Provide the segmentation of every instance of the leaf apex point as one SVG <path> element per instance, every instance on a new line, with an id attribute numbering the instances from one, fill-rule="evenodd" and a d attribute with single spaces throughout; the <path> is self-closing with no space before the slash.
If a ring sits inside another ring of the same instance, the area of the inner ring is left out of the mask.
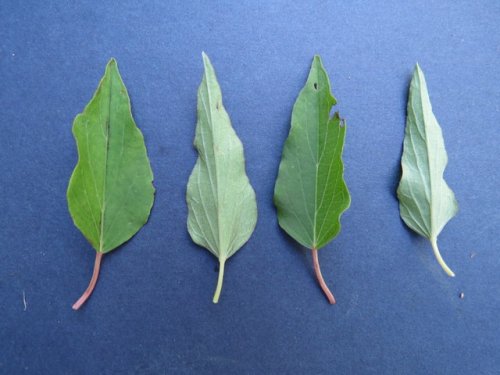
<path id="1" fill-rule="evenodd" d="M 202 54 L 203 63 L 204 69 L 206 74 L 207 69 L 212 66 L 210 59 L 206 53 L 204 52 L 202 52 Z"/>
<path id="2" fill-rule="evenodd" d="M 318 64 L 322 66 L 323 65 L 322 60 L 320 55 L 316 54 L 315 54 L 313 58 L 313 64 Z"/>

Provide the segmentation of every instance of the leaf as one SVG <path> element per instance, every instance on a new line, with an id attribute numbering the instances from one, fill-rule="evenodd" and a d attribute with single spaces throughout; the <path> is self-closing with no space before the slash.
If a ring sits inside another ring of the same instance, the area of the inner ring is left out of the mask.
<path id="1" fill-rule="evenodd" d="M 82 113 L 76 116 L 73 126 L 73 134 L 77 145 L 79 158 L 70 180 L 67 193 L 69 210 L 75 224 L 91 244 L 97 252 L 93 276 L 89 287 L 72 308 L 78 309 L 90 295 L 96 283 L 103 254 L 112 251 L 132 237 L 147 221 L 154 199 L 153 177 L 142 134 L 133 120 L 128 94 L 118 70 L 116 61 L 112 58 L 107 65 L 105 73 L 93 97 Z"/>
<path id="2" fill-rule="evenodd" d="M 448 161 L 441 129 L 433 113 L 423 72 L 417 63 L 410 85 L 405 135 L 402 159 L 402 177 L 397 192 L 400 203 L 400 213 L 403 220 L 413 230 L 430 241 L 435 255 L 442 268 L 452 278 L 454 274 L 441 257 L 437 244 L 437 238 L 445 225 L 458 212 L 458 205 L 453 192 L 443 178 L 443 173 Z"/>
<path id="3" fill-rule="evenodd" d="M 203 57 L 205 73 L 198 91 L 198 118 L 194 143 L 199 155 L 187 185 L 188 223 L 188 230 L 195 243 L 206 248 L 220 260 L 219 276 L 213 302 L 218 302 L 222 286 L 225 262 L 248 241 L 256 225 L 257 211 L 255 193 L 245 172 L 245 163 L 242 144 L 231 125 L 229 117 L 222 103 L 222 94 L 213 68 L 207 55 L 203 52 Z"/>
<path id="4" fill-rule="evenodd" d="M 340 215 L 350 206 L 350 196 L 343 177 L 343 164 L 341 159 L 346 129 L 344 121 L 340 119 L 338 112 L 330 118 L 330 111 L 336 100 L 331 93 L 329 79 L 319 56 L 315 55 L 307 81 L 300 93 L 293 108 L 290 132 L 285 142 L 277 180 L 275 187 L 274 201 L 277 208 L 279 224 L 289 235 L 302 245 L 312 250 L 314 266 L 318 281 L 331 304 L 335 303 L 335 299 L 324 282 L 319 265 L 317 250 L 329 243 L 340 232 Z"/>

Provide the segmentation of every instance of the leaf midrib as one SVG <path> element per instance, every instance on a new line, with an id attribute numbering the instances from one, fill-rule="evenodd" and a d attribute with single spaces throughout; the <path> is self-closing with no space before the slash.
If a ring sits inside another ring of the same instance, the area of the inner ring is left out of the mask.
<path id="1" fill-rule="evenodd" d="M 208 84 L 208 76 L 206 81 L 207 89 L 207 93 L 209 105 L 210 116 L 210 120 L 212 131 L 212 147 L 214 158 L 215 187 L 217 198 L 217 218 L 218 238 L 219 254 L 221 251 L 221 224 L 220 226 L 221 219 L 220 206 L 219 208 L 220 202 L 219 175 L 217 166 L 218 160 L 215 148 L 216 130 L 214 126 L 213 116 L 212 109 L 212 103 L 211 90 Z M 219 258 L 220 260 L 220 253 Z"/>
<path id="2" fill-rule="evenodd" d="M 430 145 L 428 136 L 427 121 L 427 115 L 424 109 L 424 100 L 422 86 L 423 88 L 422 81 L 423 83 L 421 71 L 417 71 L 417 74 L 419 82 L 419 89 L 420 105 L 422 113 L 423 128 L 425 135 L 425 147 L 427 155 L 427 162 L 429 178 L 430 192 L 429 204 L 430 226 L 430 235 L 431 239 L 437 237 L 434 233 L 433 206 L 434 199 L 433 178 L 433 173 L 431 173 L 431 156 L 429 146 Z M 426 86 L 427 96 L 429 96 L 428 91 Z"/>
<path id="3" fill-rule="evenodd" d="M 107 119 L 106 123 L 105 144 L 104 170 L 103 189 L 103 194 L 101 210 L 101 228 L 99 250 L 101 252 L 103 252 L 104 240 L 104 220 L 106 204 L 106 195 L 107 175 L 108 157 L 109 145 L 111 114 L 112 91 L 113 87 L 113 75 L 110 71 L 109 84 L 109 95 Z"/>
<path id="4" fill-rule="evenodd" d="M 321 107 L 320 101 L 319 82 L 319 69 L 316 68 L 316 88 L 315 92 L 316 94 L 316 99 L 318 120 L 316 128 L 317 134 L 317 145 L 315 165 L 315 183 L 314 204 L 315 210 L 314 214 L 313 229 L 313 248 L 316 249 L 318 240 L 316 231 L 318 210 L 317 204 L 318 180 L 319 161 L 320 143 L 320 137 L 321 115 L 320 111 Z"/>
<path id="5" fill-rule="evenodd" d="M 221 221 L 221 213 L 219 207 L 220 199 L 219 178 L 217 165 L 218 161 L 215 148 L 216 130 L 214 126 L 213 116 L 212 109 L 212 98 L 210 92 L 209 78 L 206 66 L 205 69 L 205 84 L 207 96 L 208 104 L 208 109 L 206 103 L 204 103 L 205 110 L 208 111 L 207 116 L 207 120 L 209 116 L 209 122 L 211 130 L 212 136 L 212 142 L 213 162 L 215 178 L 214 185 L 215 194 L 217 199 L 216 210 L 217 229 L 217 233 L 218 237 L 216 243 L 218 248 L 213 250 L 217 252 L 220 260 L 221 258 L 221 238 L 222 236 L 220 223 Z M 207 162 L 207 168 L 209 175 L 211 175 L 210 170 Z M 204 138 L 204 134 L 202 137 Z M 203 94 L 202 99 L 203 101 Z"/>

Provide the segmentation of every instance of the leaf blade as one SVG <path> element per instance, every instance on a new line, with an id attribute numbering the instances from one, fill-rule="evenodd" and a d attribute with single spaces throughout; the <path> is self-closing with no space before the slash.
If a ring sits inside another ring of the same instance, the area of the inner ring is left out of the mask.
<path id="1" fill-rule="evenodd" d="M 278 211 L 278 218 L 280 226 L 299 243 L 306 247 L 320 249 L 333 239 L 340 231 L 340 215 L 350 206 L 350 196 L 343 177 L 343 169 L 342 154 L 346 127 L 342 125 L 338 112 L 330 119 L 330 110 L 337 102 L 331 93 L 329 79 L 319 56 L 315 56 L 308 78 L 295 103 L 292 113 L 291 129 L 283 148 L 283 153 L 275 188 L 274 200 Z"/>
<path id="2" fill-rule="evenodd" d="M 407 226 L 431 242 L 436 258 L 449 277 L 454 275 L 442 258 L 437 247 L 437 238 L 446 224 L 458 211 L 458 204 L 453 192 L 445 181 L 443 176 L 448 160 L 441 128 L 433 113 L 424 73 L 417 63 L 410 85 L 402 160 L 402 176 L 397 192 L 400 205 L 400 215 Z"/>
<path id="3" fill-rule="evenodd" d="M 76 116 L 73 126 L 73 133 L 77 145 L 79 159 L 70 179 L 67 194 L 69 210 L 75 224 L 89 241 L 97 252 L 106 253 L 113 250 L 131 238 L 147 222 L 154 198 L 153 176 L 147 155 L 143 137 L 132 117 L 129 97 L 118 70 L 115 59 L 111 59 L 107 65 L 105 73 L 93 97 L 82 113 Z"/>
<path id="4" fill-rule="evenodd" d="M 350 195 L 343 177 L 344 168 L 342 156 L 346 127 L 337 112 L 330 119 L 330 110 L 337 103 L 331 92 L 329 79 L 319 56 L 315 56 L 305 85 L 301 91 L 293 107 L 290 132 L 285 142 L 274 192 L 274 201 L 278 214 L 278 222 L 282 229 L 298 242 L 311 250 L 315 273 L 318 283 L 331 304 L 335 304 L 335 299 L 325 283 L 320 269 L 317 250 L 329 243 L 340 231 L 340 220 L 342 213 L 350 206 Z"/>
<path id="5" fill-rule="evenodd" d="M 188 231 L 194 242 L 208 250 L 219 259 L 221 266 L 229 258 L 247 242 L 254 230 L 257 219 L 257 209 L 255 193 L 246 174 L 243 146 L 232 126 L 231 122 L 222 102 L 222 94 L 212 65 L 207 55 L 203 53 L 204 75 L 198 91 L 198 118 L 194 143 L 199 155 L 188 182 L 186 198 L 188 206 Z M 219 285 L 216 294 L 215 303 L 217 302 L 220 291 Z M 222 285 L 222 275 L 219 279 L 219 284 Z"/>

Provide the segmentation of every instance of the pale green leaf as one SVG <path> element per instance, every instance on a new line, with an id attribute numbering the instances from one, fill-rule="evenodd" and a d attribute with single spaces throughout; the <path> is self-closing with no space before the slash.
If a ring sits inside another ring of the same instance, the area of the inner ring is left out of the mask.
<path id="1" fill-rule="evenodd" d="M 206 248 L 220 260 L 219 277 L 213 303 L 217 303 L 221 292 L 225 261 L 243 246 L 247 242 L 255 228 L 257 217 L 257 210 L 255 193 L 246 174 L 243 147 L 232 126 L 228 115 L 223 105 L 221 91 L 213 68 L 208 57 L 203 52 L 203 57 L 205 73 L 198 91 L 198 118 L 194 143 L 199 155 L 187 185 L 188 223 L 188 230 L 194 242 Z"/>
<path id="2" fill-rule="evenodd" d="M 277 180 L 275 187 L 274 201 L 277 208 L 279 224 L 295 240 L 312 251 L 316 274 L 324 292 L 333 304 L 334 299 L 322 279 L 317 258 L 317 250 L 329 243 L 340 231 L 340 215 L 350 206 L 350 196 L 343 177 L 342 154 L 346 129 L 344 120 L 340 119 L 338 112 L 330 118 L 330 111 L 336 101 L 331 92 L 329 79 L 319 56 L 315 55 L 307 81 L 300 93 L 293 108 L 290 132 L 285 142 Z"/>
<path id="3" fill-rule="evenodd" d="M 453 192 L 442 177 L 448 160 L 441 129 L 433 113 L 423 72 L 417 63 L 410 85 L 402 162 L 402 177 L 397 192 L 400 203 L 400 214 L 405 223 L 412 229 L 430 241 L 436 257 L 445 272 L 450 276 L 454 276 L 454 274 L 441 257 L 437 244 L 437 238 L 445 225 L 458 212 L 458 205 Z"/>
<path id="4" fill-rule="evenodd" d="M 105 73 L 93 97 L 82 113 L 76 116 L 73 126 L 73 133 L 78 149 L 78 162 L 71 177 L 67 192 L 69 210 L 75 224 L 95 249 L 97 253 L 95 271 L 98 271 L 102 254 L 112 251 L 132 237 L 147 222 L 154 199 L 153 177 L 142 134 L 133 120 L 128 94 L 118 70 L 116 61 L 112 58 L 107 65 Z M 90 294 L 95 284 L 98 272 L 94 272 L 94 276 L 88 290 L 74 308 L 78 308 Z"/>

